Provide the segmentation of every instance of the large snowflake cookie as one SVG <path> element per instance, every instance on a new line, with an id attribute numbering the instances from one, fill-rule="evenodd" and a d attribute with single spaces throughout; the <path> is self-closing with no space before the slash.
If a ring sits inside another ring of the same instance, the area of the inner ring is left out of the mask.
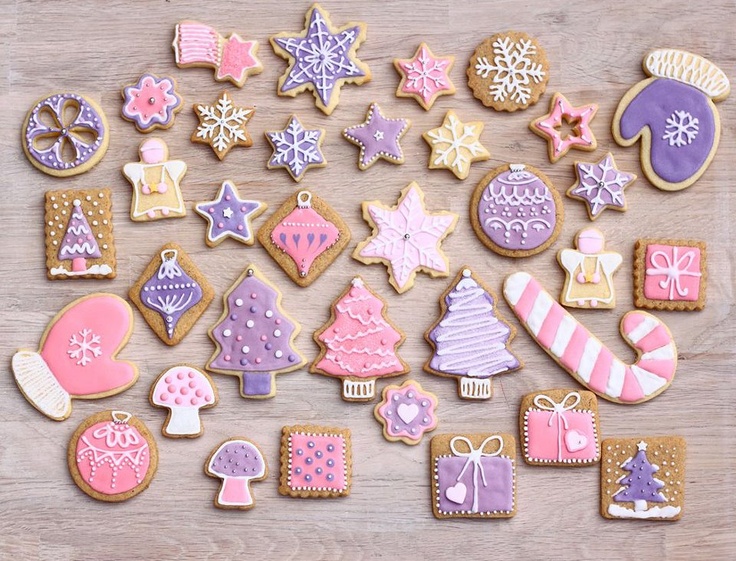
<path id="1" fill-rule="evenodd" d="M 575 162 L 575 169 L 578 180 L 565 192 L 569 198 L 580 200 L 585 203 L 590 220 L 594 220 L 599 217 L 602 212 L 608 208 L 622 212 L 627 210 L 627 206 L 624 189 L 634 182 L 637 176 L 633 174 L 621 171 L 617 168 L 613 155 L 609 152 L 596 163 Z"/>
<path id="2" fill-rule="evenodd" d="M 342 135 L 350 142 L 360 147 L 360 153 L 358 161 L 359 170 L 365 170 L 372 166 L 378 159 L 383 159 L 391 163 L 400 164 L 404 163 L 404 155 L 399 142 L 410 126 L 409 119 L 391 118 L 385 117 L 377 103 L 372 103 L 368 110 L 366 119 L 363 123 L 344 129 Z"/>
<path id="3" fill-rule="evenodd" d="M 141 76 L 135 84 L 131 84 L 123 88 L 122 92 L 123 100 L 122 117 L 128 121 L 133 122 L 139 132 L 146 133 L 151 132 L 158 128 L 167 129 L 173 126 L 176 114 L 183 109 L 182 98 L 175 92 L 176 84 L 174 79 L 169 77 L 159 78 L 152 74 L 148 73 Z"/>
<path id="4" fill-rule="evenodd" d="M 459 179 L 463 180 L 467 178 L 470 172 L 471 162 L 489 160 L 491 155 L 480 142 L 480 136 L 484 127 L 483 122 L 477 121 L 464 123 L 460 120 L 455 112 L 451 110 L 446 113 L 442 124 L 438 127 L 423 133 L 423 137 L 430 147 L 429 169 L 448 169 Z"/>
<path id="5" fill-rule="evenodd" d="M 648 53 L 643 62 L 644 71 L 650 77 L 633 86 L 620 101 L 613 118 L 613 137 L 621 146 L 630 146 L 641 140 L 640 155 L 642 170 L 649 181 L 659 189 L 670 191 L 685 189 L 697 181 L 707 169 L 715 155 L 719 143 L 721 128 L 719 113 L 714 103 L 724 100 L 730 93 L 729 78 L 714 64 L 701 56 L 677 49 L 659 49 Z"/>
<path id="6" fill-rule="evenodd" d="M 384 263 L 388 266 L 389 282 L 399 294 L 405 292 L 413 286 L 417 272 L 422 271 L 433 277 L 443 277 L 449 275 L 449 261 L 440 248 L 441 242 L 455 229 L 459 215 L 445 211 L 433 213 L 427 211 L 424 202 L 424 194 L 416 182 L 412 182 L 402 190 L 398 203 L 393 207 L 387 207 L 379 201 L 364 201 L 362 205 L 364 218 L 373 228 L 373 233 L 368 239 L 357 245 L 352 257 L 366 264 Z"/>
<path id="7" fill-rule="evenodd" d="M 302 180 L 307 170 L 311 168 L 318 168 L 326 166 L 327 162 L 322 153 L 321 148 L 325 135 L 325 130 L 321 128 L 306 130 L 296 115 L 291 115 L 285 128 L 280 131 L 265 131 L 266 138 L 273 149 L 273 153 L 267 164 L 267 169 L 285 168 L 294 181 L 298 182 Z"/>
<path id="8" fill-rule="evenodd" d="M 24 396 L 37 410 L 53 420 L 62 421 L 70 416 L 72 409 L 72 398 L 93 399 L 114 395 L 125 390 L 134 384 L 138 377 L 137 367 L 132 363 L 115 359 L 117 354 L 126 344 L 133 330 L 133 316 L 131 307 L 126 301 L 113 294 L 96 293 L 75 300 L 60 311 L 50 322 L 41 339 L 40 351 L 20 350 L 12 357 L 12 369 L 16 382 Z"/>
<path id="9" fill-rule="evenodd" d="M 109 140 L 109 130 L 107 120 L 100 106 L 91 99 L 75 93 L 58 93 L 41 99 L 34 103 L 25 118 L 22 131 L 22 141 L 23 149 L 30 163 L 42 172 L 59 177 L 68 177 L 86 172 L 98 163 L 107 151 Z"/>
<path id="10" fill-rule="evenodd" d="M 429 48 L 426 43 L 421 43 L 411 59 L 393 59 L 393 65 L 402 78 L 396 92 L 396 96 L 414 98 L 423 109 L 429 110 L 439 96 L 453 95 L 456 89 L 449 77 L 449 73 L 455 61 L 455 57 L 450 55 L 442 57 L 435 56 Z"/>
<path id="11" fill-rule="evenodd" d="M 408 380 L 400 386 L 392 385 L 384 387 L 382 394 L 382 400 L 374 409 L 374 416 L 383 426 L 383 434 L 386 439 L 393 442 L 401 441 L 409 445 L 416 445 L 421 441 L 424 434 L 432 431 L 437 427 L 438 419 L 436 413 L 437 403 L 437 397 L 430 392 L 424 390 L 420 384 L 413 380 Z"/>
<path id="12" fill-rule="evenodd" d="M 598 109 L 598 104 L 589 104 L 577 107 L 571 105 L 564 95 L 556 93 L 550 103 L 550 109 L 547 114 L 532 121 L 529 126 L 531 131 L 548 141 L 548 156 L 551 163 L 555 163 L 572 149 L 584 151 L 594 151 L 597 147 L 597 141 L 590 126 L 592 120 Z M 568 125 L 571 130 L 566 130 L 565 125 Z"/>
<path id="13" fill-rule="evenodd" d="M 549 78 L 549 65 L 545 52 L 535 39 L 523 32 L 507 31 L 492 36 L 481 43 L 471 57 L 467 71 L 468 83 L 475 97 L 485 105 L 499 111 L 513 111 L 525 109 L 536 103 L 544 92 Z"/>
<path id="14" fill-rule="evenodd" d="M 289 65 L 285 73 L 279 78 L 277 95 L 293 97 L 302 92 L 309 90 L 313 91 L 316 106 L 329 116 L 338 105 L 342 84 L 352 84 L 361 85 L 371 80 L 371 74 L 368 66 L 357 58 L 356 52 L 366 36 L 366 25 L 362 23 L 349 23 L 339 29 L 333 26 L 326 11 L 316 2 L 307 12 L 305 20 L 305 28 L 299 33 L 282 32 L 270 38 L 271 45 L 277 55 L 289 61 Z"/>
<path id="15" fill-rule="evenodd" d="M 217 156 L 221 160 L 236 146 L 250 147 L 253 141 L 246 127 L 247 123 L 251 120 L 255 112 L 255 108 L 236 106 L 227 91 L 223 91 L 214 105 L 194 104 L 194 111 L 199 120 L 199 124 L 191 136 L 191 142 L 209 145 Z"/>

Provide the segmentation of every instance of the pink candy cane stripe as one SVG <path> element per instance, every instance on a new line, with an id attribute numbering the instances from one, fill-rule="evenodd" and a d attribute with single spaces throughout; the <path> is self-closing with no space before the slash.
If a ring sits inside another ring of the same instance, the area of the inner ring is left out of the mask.
<path id="1" fill-rule="evenodd" d="M 639 361 L 638 366 L 643 369 L 668 380 L 674 375 L 673 360 L 647 360 L 645 361 Z"/>
<path id="2" fill-rule="evenodd" d="M 667 330 L 661 325 L 659 325 L 647 335 L 641 339 L 636 344 L 636 346 L 643 354 L 665 346 L 669 345 L 671 338 Z"/>
<path id="3" fill-rule="evenodd" d="M 533 307 L 535 300 L 541 289 L 541 286 L 535 282 L 529 282 L 523 292 L 514 310 L 518 317 L 523 321 L 527 321 L 528 316 Z"/>
<path id="4" fill-rule="evenodd" d="M 612 352 L 607 347 L 602 346 L 599 355 L 592 372 L 589 382 L 588 382 L 591 389 L 601 392 L 605 392 L 611 372 L 611 367 L 614 360 L 616 360 Z"/>
<path id="5" fill-rule="evenodd" d="M 555 306 L 553 305 L 542 325 L 537 337 L 539 344 L 545 348 L 549 348 L 551 347 L 562 320 L 565 315 L 565 310 L 560 306 Z"/>
<path id="6" fill-rule="evenodd" d="M 646 397 L 635 377 L 631 369 L 627 367 L 625 375 L 623 388 L 619 399 L 624 402 L 634 402 L 639 401 Z"/>
<path id="7" fill-rule="evenodd" d="M 560 358 L 561 364 L 571 371 L 577 371 L 587 340 L 591 338 L 591 334 L 580 324 L 578 324 L 563 354 Z"/>

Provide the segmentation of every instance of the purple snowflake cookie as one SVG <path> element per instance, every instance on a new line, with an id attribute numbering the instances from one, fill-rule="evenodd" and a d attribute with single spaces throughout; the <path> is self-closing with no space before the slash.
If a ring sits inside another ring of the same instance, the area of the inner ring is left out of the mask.
<path id="1" fill-rule="evenodd" d="M 633 174 L 620 171 L 616 166 L 613 156 L 609 151 L 602 159 L 595 163 L 575 162 L 575 169 L 577 177 L 576 183 L 569 188 L 566 193 L 568 197 L 583 201 L 586 205 L 590 220 L 594 220 L 607 208 L 624 212 L 627 208 L 624 189 L 634 182 L 637 176 Z"/>
<path id="2" fill-rule="evenodd" d="M 325 167 L 327 163 L 321 151 L 321 147 L 325 133 L 325 129 L 305 129 L 296 115 L 291 115 L 285 128 L 280 131 L 271 131 L 265 132 L 266 138 L 273 149 L 273 153 L 267 165 L 267 169 L 285 168 L 291 176 L 294 181 L 299 182 L 309 168 Z"/>

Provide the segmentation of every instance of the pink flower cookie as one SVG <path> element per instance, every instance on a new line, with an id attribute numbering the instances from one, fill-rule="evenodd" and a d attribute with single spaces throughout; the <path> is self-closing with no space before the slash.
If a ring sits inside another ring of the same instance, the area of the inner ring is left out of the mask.
<path id="1" fill-rule="evenodd" d="M 157 407 L 165 408 L 169 410 L 167 418 L 162 428 L 162 434 L 167 437 L 174 438 L 195 438 L 201 436 L 204 431 L 199 414 L 199 410 L 214 407 L 218 401 L 217 388 L 209 375 L 195 367 L 186 364 L 182 364 L 169 368 L 162 372 L 151 387 L 149 398 L 150 403 Z"/>
<path id="2" fill-rule="evenodd" d="M 393 63 L 396 70 L 402 78 L 396 92 L 396 97 L 414 98 L 424 110 L 429 110 L 439 96 L 452 95 L 457 91 L 449 77 L 449 73 L 455 61 L 455 57 L 450 55 L 443 57 L 438 57 L 434 55 L 425 42 L 419 45 L 412 59 L 394 59 Z"/>
<path id="3" fill-rule="evenodd" d="M 250 482 L 264 480 L 268 475 L 268 469 L 266 460 L 260 450 L 255 444 L 244 437 L 232 437 L 215 448 L 205 463 L 205 474 L 222 480 L 219 492 L 213 501 L 217 508 L 228 509 L 249 510 L 255 506 L 255 501 L 250 489 Z"/>
<path id="4" fill-rule="evenodd" d="M 279 493 L 286 496 L 306 498 L 331 498 L 349 496 L 352 470 L 351 435 L 349 429 L 343 429 L 306 425 L 308 426 L 287 426 L 282 428 L 281 449 L 281 464 Z"/>
<path id="5" fill-rule="evenodd" d="M 374 416 L 383 426 L 383 434 L 386 439 L 393 442 L 400 441 L 411 446 L 419 443 L 426 432 L 431 432 L 437 427 L 438 419 L 435 411 L 437 406 L 437 397 L 433 394 L 424 390 L 420 384 L 413 380 L 408 380 L 400 386 L 390 385 L 383 388 L 382 400 L 374 409 Z"/>
<path id="6" fill-rule="evenodd" d="M 706 243 L 694 240 L 644 239 L 637 241 L 635 248 L 634 273 L 634 293 L 636 306 L 649 309 L 686 311 L 701 310 L 705 307 L 707 274 L 706 267 Z"/>
<path id="7" fill-rule="evenodd" d="M 598 104 L 590 104 L 577 107 L 572 106 L 562 93 L 556 93 L 550 103 L 550 111 L 545 115 L 531 122 L 529 126 L 532 132 L 548 141 L 548 153 L 550 162 L 555 163 L 571 149 L 586 151 L 594 151 L 597 147 L 597 141 L 591 129 L 590 124 L 598 109 Z M 568 135 L 562 129 L 564 122 L 572 128 Z"/>
<path id="8" fill-rule="evenodd" d="M 77 429 L 70 439 L 67 458 L 69 470 L 74 481 L 81 490 L 91 497 L 104 502 L 121 502 L 136 496 L 148 487 L 158 467 L 158 453 L 155 439 L 143 422 L 124 411 L 104 411 L 87 418 Z"/>
<path id="9" fill-rule="evenodd" d="M 122 91 L 123 101 L 122 117 L 126 120 L 134 123 L 139 132 L 148 133 L 158 128 L 167 129 L 174 125 L 175 115 L 183 108 L 182 99 L 175 91 L 176 85 L 175 80 L 169 77 L 159 78 L 151 73 L 142 75 L 135 84 L 128 85 Z"/>

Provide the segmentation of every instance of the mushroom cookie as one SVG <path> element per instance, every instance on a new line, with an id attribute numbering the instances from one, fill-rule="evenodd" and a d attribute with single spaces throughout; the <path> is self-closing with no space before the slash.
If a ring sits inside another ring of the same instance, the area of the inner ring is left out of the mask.
<path id="1" fill-rule="evenodd" d="M 68 449 L 68 466 L 73 479 L 79 488 L 92 498 L 105 502 L 120 502 L 132 498 L 147 488 L 156 472 L 158 463 L 158 451 L 154 438 L 143 422 L 124 411 L 105 411 L 88 417 L 72 435 Z"/>
<path id="2" fill-rule="evenodd" d="M 167 369 L 159 376 L 151 388 L 149 399 L 152 405 L 170 410 L 168 416 L 162 428 L 163 435 L 171 438 L 195 438 L 201 436 L 204 431 L 199 414 L 199 410 L 214 407 L 218 401 L 217 389 L 210 376 L 193 366 L 182 364 Z"/>
<path id="3" fill-rule="evenodd" d="M 658 188 L 667 191 L 675 191 L 687 188 L 698 180 L 709 166 L 718 147 L 721 129 L 719 114 L 714 104 L 725 99 L 730 94 L 730 83 L 726 75 L 707 59 L 685 51 L 674 49 L 659 49 L 648 53 L 643 62 L 643 69 L 650 77 L 633 86 L 620 101 L 613 118 L 613 137 L 620 146 L 630 146 L 641 140 L 640 155 L 642 170 L 649 181 Z"/>
<path id="4" fill-rule="evenodd" d="M 207 460 L 204 467 L 205 473 L 211 477 L 222 479 L 219 491 L 214 500 L 215 507 L 223 509 L 249 510 L 255 507 L 255 499 L 252 495 L 250 488 L 250 482 L 264 480 L 268 475 L 268 467 L 264 456 L 256 445 L 244 437 L 232 437 L 219 445 L 212 453 Z"/>

